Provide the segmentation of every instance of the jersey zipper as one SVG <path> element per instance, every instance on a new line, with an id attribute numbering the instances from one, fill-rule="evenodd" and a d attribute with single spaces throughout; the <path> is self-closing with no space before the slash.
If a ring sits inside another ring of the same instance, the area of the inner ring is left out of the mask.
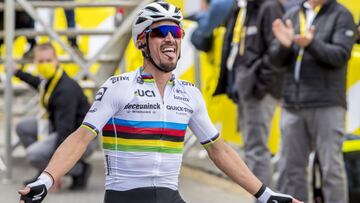
<path id="1" fill-rule="evenodd" d="M 161 124 L 161 131 L 163 132 L 165 128 L 166 114 L 166 110 L 165 101 L 167 86 L 165 87 L 164 96 L 162 97 L 156 83 L 153 83 L 154 87 L 154 88 L 159 96 L 159 99 L 161 104 L 161 108 L 160 119 L 158 120 L 162 121 Z M 160 167 L 162 160 L 162 155 L 161 151 L 162 145 L 162 134 L 160 134 L 159 142 L 160 152 L 155 152 L 155 164 L 153 172 L 154 172 L 153 185 L 154 186 L 156 187 L 157 183 L 156 182 L 157 178 L 160 174 Z"/>

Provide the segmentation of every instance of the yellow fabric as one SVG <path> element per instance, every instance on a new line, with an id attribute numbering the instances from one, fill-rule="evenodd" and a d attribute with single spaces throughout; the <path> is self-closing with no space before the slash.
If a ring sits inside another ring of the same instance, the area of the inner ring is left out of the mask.
<path id="1" fill-rule="evenodd" d="M 58 68 L 54 77 L 51 81 L 45 93 L 45 87 L 40 87 L 40 92 L 39 96 L 40 100 L 40 104 L 44 107 L 48 107 L 49 99 L 53 92 L 53 91 L 57 85 L 60 79 L 63 74 L 63 70 L 60 68 Z"/>
<path id="2" fill-rule="evenodd" d="M 348 69 L 347 80 L 347 84 L 348 90 L 353 86 L 358 83 L 360 82 L 360 45 L 358 44 L 356 44 L 353 49 L 351 59 L 349 60 Z"/>
<path id="3" fill-rule="evenodd" d="M 55 74 L 56 70 L 56 68 L 55 64 L 51 63 L 40 63 L 35 66 L 37 66 L 37 70 L 40 76 L 47 80 L 51 79 Z"/>
<path id="4" fill-rule="evenodd" d="M 241 8 L 238 13 L 235 25 L 234 27 L 233 36 L 232 42 L 235 43 L 240 43 L 240 41 L 243 36 L 243 31 L 246 15 L 245 9 Z"/>
<path id="5" fill-rule="evenodd" d="M 346 140 L 348 141 L 344 141 L 342 149 L 342 151 L 346 153 L 347 152 L 349 152 L 360 151 L 360 140 Z"/>
<path id="6" fill-rule="evenodd" d="M 304 36 L 308 31 L 306 24 L 306 17 L 304 11 L 300 10 L 299 15 L 299 21 L 300 31 L 300 35 Z M 314 10 L 314 11 L 316 14 L 316 16 L 319 12 L 321 8 L 321 6 L 317 6 Z"/>
<path id="7" fill-rule="evenodd" d="M 300 35 L 305 36 L 307 32 L 308 32 L 310 27 L 308 28 L 307 29 L 306 16 L 303 10 L 300 10 L 299 13 L 299 29 Z M 297 56 L 297 61 L 299 64 L 302 60 L 304 52 L 302 51 L 300 51 Z M 321 8 L 321 6 L 317 6 L 314 10 L 315 14 L 314 20 L 316 17 L 316 16 L 319 12 Z"/>
<path id="8" fill-rule="evenodd" d="M 355 22 L 359 22 L 360 18 L 359 20 L 360 14 L 359 16 L 360 12 L 360 3 L 359 5 L 358 1 L 354 0 L 338 0 L 338 2 L 342 4 L 350 10 L 353 15 Z"/>

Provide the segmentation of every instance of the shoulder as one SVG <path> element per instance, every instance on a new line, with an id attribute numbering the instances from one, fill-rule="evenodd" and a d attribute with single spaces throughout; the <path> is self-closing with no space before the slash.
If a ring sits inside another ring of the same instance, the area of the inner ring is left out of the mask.
<path id="1" fill-rule="evenodd" d="M 340 16 L 349 18 L 353 19 L 353 15 L 351 13 L 346 7 L 341 4 L 337 2 L 336 3 L 336 11 L 340 13 L 341 14 Z"/>
<path id="2" fill-rule="evenodd" d="M 133 93 L 132 86 L 133 88 L 134 81 L 136 81 L 136 72 L 134 71 L 132 72 L 128 72 L 108 78 L 101 86 L 98 90 L 95 96 L 95 101 L 101 101 L 103 97 L 110 98 L 118 98 L 118 99 L 122 98 L 126 98 L 125 94 L 126 95 L 130 94 L 128 93 Z"/>
<path id="3" fill-rule="evenodd" d="M 55 94 L 60 94 L 63 96 L 68 96 L 72 97 L 79 92 L 82 92 L 82 90 L 78 82 L 71 78 L 65 72 L 64 74 L 60 80 L 54 91 Z"/>
<path id="4" fill-rule="evenodd" d="M 294 6 L 288 10 L 286 12 L 284 16 L 287 17 L 292 17 L 298 15 L 299 12 L 301 8 L 301 5 L 297 5 L 295 6 Z"/>
<path id="5" fill-rule="evenodd" d="M 134 71 L 132 72 L 128 72 L 118 75 L 112 76 L 106 80 L 104 84 L 100 87 L 102 88 L 106 87 L 107 88 L 115 88 L 119 87 L 123 88 L 128 87 L 132 85 L 134 80 L 136 80 L 136 72 Z"/>

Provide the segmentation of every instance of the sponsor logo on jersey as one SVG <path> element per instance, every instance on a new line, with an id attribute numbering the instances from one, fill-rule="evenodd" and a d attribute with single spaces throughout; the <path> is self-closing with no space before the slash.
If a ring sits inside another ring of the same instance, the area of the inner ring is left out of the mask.
<path id="1" fill-rule="evenodd" d="M 97 108 L 92 108 L 94 109 L 90 109 L 89 112 L 91 113 L 95 113 L 97 110 Z"/>
<path id="2" fill-rule="evenodd" d="M 186 81 L 180 81 L 182 85 L 187 86 L 193 86 L 195 85 L 191 83 Z"/>
<path id="3" fill-rule="evenodd" d="M 189 102 L 189 98 L 182 97 L 174 95 L 174 99 L 184 101 Z"/>
<path id="4" fill-rule="evenodd" d="M 148 110 L 160 109 L 161 107 L 159 103 L 153 104 L 149 103 L 145 104 L 133 104 L 129 103 L 123 108 L 126 109 L 150 109 Z"/>
<path id="5" fill-rule="evenodd" d="M 98 91 L 95 96 L 95 101 L 101 101 L 104 95 L 107 90 L 107 87 L 101 87 Z"/>
<path id="6" fill-rule="evenodd" d="M 129 77 L 127 76 L 116 76 L 118 77 L 113 77 L 109 79 L 112 81 L 112 85 L 113 84 L 119 81 L 123 81 L 124 80 L 129 81 Z"/>
<path id="7" fill-rule="evenodd" d="M 142 90 L 138 89 L 138 90 L 134 92 L 135 96 L 136 96 L 145 97 L 143 96 L 150 97 L 155 97 L 155 92 L 151 90 Z"/>
<path id="8" fill-rule="evenodd" d="M 189 113 L 193 113 L 193 110 L 186 107 L 178 106 L 167 105 L 166 108 L 168 110 L 176 111 L 181 112 Z"/>
<path id="9" fill-rule="evenodd" d="M 178 94 L 185 94 L 185 91 L 178 89 L 177 89 L 174 91 Z"/>

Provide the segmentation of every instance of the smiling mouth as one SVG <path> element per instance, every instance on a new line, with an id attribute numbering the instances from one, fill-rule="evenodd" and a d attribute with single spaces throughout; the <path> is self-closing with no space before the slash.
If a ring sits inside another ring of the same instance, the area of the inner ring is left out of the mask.
<path id="1" fill-rule="evenodd" d="M 171 47 L 165 46 L 167 47 L 163 47 L 161 50 L 161 53 L 170 58 L 175 58 L 176 56 L 176 49 L 175 47 Z"/>

